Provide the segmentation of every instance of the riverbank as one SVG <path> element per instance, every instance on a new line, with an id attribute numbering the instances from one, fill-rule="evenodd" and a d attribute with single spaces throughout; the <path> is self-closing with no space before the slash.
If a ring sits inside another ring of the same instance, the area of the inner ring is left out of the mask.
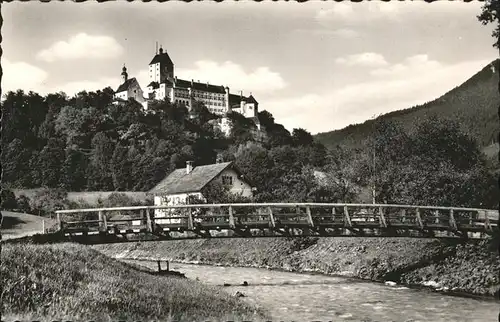
<path id="1" fill-rule="evenodd" d="M 102 321 L 133 320 L 189 321 L 198 320 L 261 320 L 265 318 L 264 313 L 225 292 L 222 288 L 209 286 L 190 280 L 172 276 L 156 276 L 130 265 L 105 256 L 87 246 L 67 243 L 49 245 L 17 244 L 2 244 L 0 270 L 0 277 L 3 288 L 2 297 L 2 314 L 4 320 L 87 320 Z"/>
<path id="2" fill-rule="evenodd" d="M 429 287 L 441 291 L 491 297 L 495 296 L 500 288 L 498 273 L 500 269 L 500 259 L 495 250 L 490 247 L 488 241 L 470 241 L 466 243 L 456 240 L 448 240 L 405 238 L 377 238 L 344 237 L 340 238 L 266 238 L 244 239 L 208 239 L 154 242 L 149 242 L 97 245 L 92 247 L 110 256 L 120 258 L 160 258 L 180 262 L 230 266 L 253 267 L 284 270 L 294 272 L 311 272 L 357 278 L 380 282 L 390 281 L 409 286 Z"/>

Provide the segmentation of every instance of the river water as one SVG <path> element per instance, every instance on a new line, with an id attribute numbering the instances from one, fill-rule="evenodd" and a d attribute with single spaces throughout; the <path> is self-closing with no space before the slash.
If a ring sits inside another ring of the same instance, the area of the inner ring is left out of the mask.
<path id="1" fill-rule="evenodd" d="M 361 281 L 353 279 L 313 274 L 302 274 L 253 268 L 229 267 L 170 263 L 170 269 L 184 273 L 189 279 L 196 279 L 206 284 L 219 285 L 232 295 L 238 291 L 246 295 L 241 299 L 270 312 L 273 321 L 374 321 L 387 322 L 392 321 L 421 322 L 498 321 L 499 302 L 445 295 L 428 291 Z M 135 262 L 153 269 L 157 269 L 157 263 Z M 249 286 L 241 285 L 245 280 Z"/>

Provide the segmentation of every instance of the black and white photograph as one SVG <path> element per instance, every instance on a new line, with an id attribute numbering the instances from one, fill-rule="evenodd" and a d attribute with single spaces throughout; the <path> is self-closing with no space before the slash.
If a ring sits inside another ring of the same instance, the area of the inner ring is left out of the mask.
<path id="1" fill-rule="evenodd" d="M 499 143 L 500 121 L 500 0 L 470 1 L 181 1 L 14 1 L 1 3 L 1 264 L 1 321 L 248 321 L 471 322 L 500 321 Z"/>

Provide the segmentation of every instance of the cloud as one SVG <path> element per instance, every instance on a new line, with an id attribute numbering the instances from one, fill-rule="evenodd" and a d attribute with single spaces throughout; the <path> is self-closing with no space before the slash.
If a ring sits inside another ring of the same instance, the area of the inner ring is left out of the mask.
<path id="1" fill-rule="evenodd" d="M 453 11 L 454 20 L 459 21 L 463 18 L 467 19 L 480 13 L 481 2 L 474 2 L 468 3 L 462 2 L 436 1 L 431 4 L 424 1 L 371 1 L 359 3 L 351 2 L 334 3 L 327 8 L 322 8 L 316 11 L 314 18 L 317 23 L 321 26 L 329 28 L 352 26 L 360 27 L 367 26 L 378 28 L 383 24 L 393 29 L 394 23 L 402 23 L 409 25 L 425 23 L 429 24 L 430 21 L 438 21 L 442 24 L 448 23 L 446 18 L 449 17 L 450 11 Z"/>
<path id="2" fill-rule="evenodd" d="M 385 19 L 395 19 L 400 12 L 402 7 L 400 3 L 392 2 L 367 2 L 361 3 L 344 2 L 340 3 L 335 3 L 331 8 L 325 9 L 321 9 L 316 12 L 315 19 L 318 23 L 328 26 L 334 23 L 371 23 L 376 20 Z"/>
<path id="3" fill-rule="evenodd" d="M 352 66 L 375 67 L 386 66 L 388 64 L 383 55 L 377 53 L 369 52 L 365 52 L 367 53 L 355 54 L 349 55 L 344 57 L 340 57 L 335 60 L 336 63 L 341 65 Z"/>
<path id="4" fill-rule="evenodd" d="M 209 82 L 213 84 L 229 86 L 233 93 L 242 90 L 262 93 L 271 92 L 285 88 L 287 84 L 280 74 L 269 69 L 269 67 L 259 67 L 251 71 L 246 71 L 242 66 L 230 61 L 222 63 L 211 61 L 202 60 L 196 62 L 194 68 L 178 68 L 175 73 L 179 78 L 199 80 L 202 82 Z"/>
<path id="5" fill-rule="evenodd" d="M 308 35 L 313 35 L 323 37 L 331 37 L 347 39 L 351 39 L 356 38 L 360 36 L 359 32 L 353 29 L 347 28 L 341 28 L 332 30 L 321 28 L 317 28 L 313 29 L 297 29 L 293 31 L 296 32 L 301 33 L 305 33 Z"/>
<path id="6" fill-rule="evenodd" d="M 103 59 L 114 58 L 122 54 L 124 51 L 120 44 L 112 37 L 100 35 L 89 35 L 85 33 L 80 33 L 73 36 L 66 41 L 59 41 L 52 44 L 49 48 L 41 50 L 37 55 L 38 59 L 48 62 L 52 62 L 60 60 L 91 59 Z"/>
<path id="7" fill-rule="evenodd" d="M 401 63 L 396 64 L 389 66 L 385 68 L 379 68 L 374 70 L 370 72 L 371 75 L 385 77 L 389 76 L 396 77 L 406 77 L 410 73 L 419 71 L 438 70 L 443 67 L 442 64 L 437 61 L 433 60 L 429 60 L 428 55 L 424 54 L 419 54 L 407 58 Z"/>
<path id="8" fill-rule="evenodd" d="M 268 100 L 262 102 L 261 107 L 269 111 L 288 128 L 303 127 L 314 133 L 339 129 L 351 124 L 359 123 L 379 114 L 407 108 L 430 101 L 439 97 L 469 78 L 490 62 L 486 60 L 469 61 L 448 65 L 431 60 L 425 55 L 417 55 L 406 58 L 403 62 L 381 69 L 365 82 L 345 85 L 324 92 L 310 93 L 284 99 Z"/>
<path id="9" fill-rule="evenodd" d="M 47 72 L 33 65 L 23 62 L 13 62 L 3 57 L 2 62 L 3 75 L 2 76 L 2 92 L 5 93 L 8 91 L 16 91 L 20 89 L 27 91 L 43 92 L 44 83 L 48 76 Z"/>
<path id="10" fill-rule="evenodd" d="M 350 39 L 359 37 L 359 32 L 356 31 L 352 29 L 344 28 L 340 28 L 342 29 L 332 30 L 331 33 L 334 37 L 335 36 L 343 38 Z"/>

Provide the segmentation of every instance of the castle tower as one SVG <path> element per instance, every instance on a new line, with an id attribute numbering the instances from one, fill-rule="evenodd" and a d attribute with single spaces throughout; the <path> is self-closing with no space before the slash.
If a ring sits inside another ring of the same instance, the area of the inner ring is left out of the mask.
<path id="1" fill-rule="evenodd" d="M 124 66 L 123 66 L 121 75 L 122 79 L 122 84 L 126 82 L 128 79 L 127 69 L 126 68 L 124 63 Z"/>
<path id="2" fill-rule="evenodd" d="M 167 52 L 160 46 L 159 51 L 155 55 L 149 65 L 149 77 L 151 82 L 156 82 L 160 84 L 163 83 L 167 80 L 174 80 L 174 65 Z"/>

